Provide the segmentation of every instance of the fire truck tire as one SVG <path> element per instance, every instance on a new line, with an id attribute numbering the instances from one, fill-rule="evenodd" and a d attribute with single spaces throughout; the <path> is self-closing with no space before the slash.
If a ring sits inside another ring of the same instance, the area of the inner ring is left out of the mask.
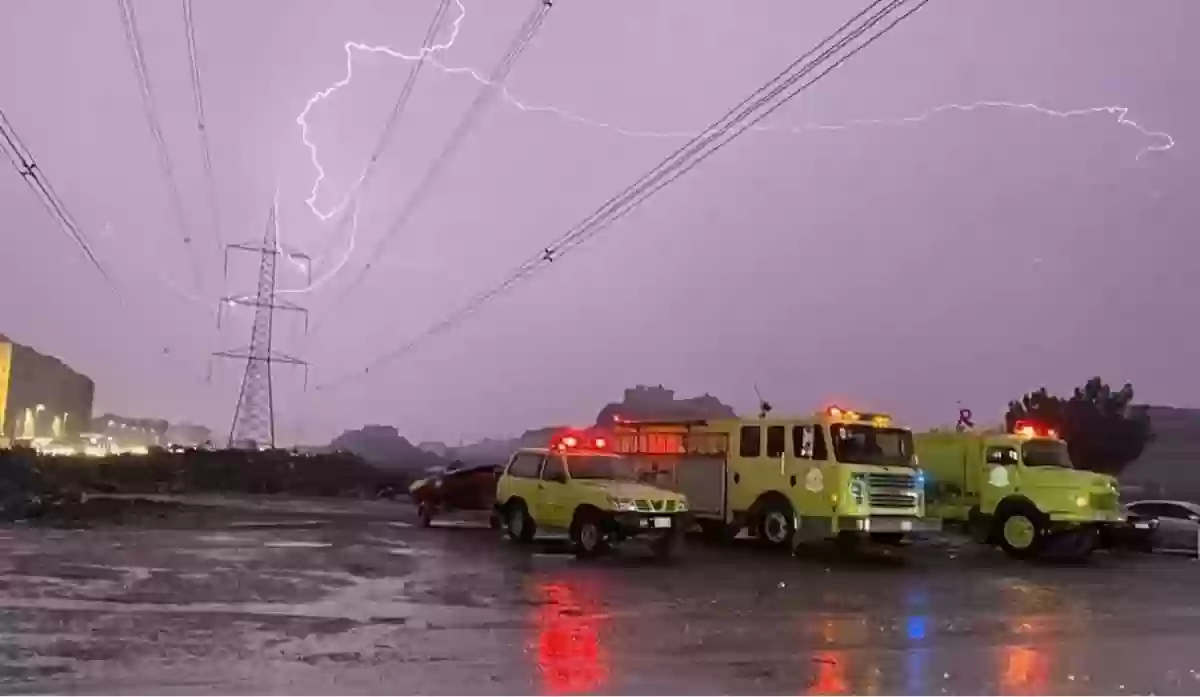
<path id="1" fill-rule="evenodd" d="M 1037 508 L 1030 503 L 1023 501 L 1015 501 L 1002 505 L 995 518 L 995 533 L 1001 547 L 1009 556 L 1019 559 L 1032 559 L 1041 555 L 1046 541 L 1046 529 L 1045 518 Z"/>
<path id="2" fill-rule="evenodd" d="M 525 502 L 519 499 L 509 501 L 505 508 L 505 521 L 508 537 L 513 541 L 519 543 L 528 543 L 533 540 L 536 532 L 536 524 L 529 514 Z"/>
<path id="3" fill-rule="evenodd" d="M 1070 562 L 1081 562 L 1087 560 L 1096 548 L 1098 543 L 1097 530 L 1088 527 L 1062 532 L 1052 538 L 1053 553 Z"/>
<path id="4" fill-rule="evenodd" d="M 765 499 L 758 508 L 756 532 L 760 542 L 774 549 L 783 549 L 790 550 L 795 533 L 794 512 L 789 502 L 779 496 L 772 496 Z"/>
<path id="5" fill-rule="evenodd" d="M 607 547 L 607 541 L 605 535 L 603 518 L 595 510 L 588 508 L 581 508 L 576 512 L 569 531 L 570 539 L 576 556 L 582 559 L 595 557 L 602 553 Z"/>

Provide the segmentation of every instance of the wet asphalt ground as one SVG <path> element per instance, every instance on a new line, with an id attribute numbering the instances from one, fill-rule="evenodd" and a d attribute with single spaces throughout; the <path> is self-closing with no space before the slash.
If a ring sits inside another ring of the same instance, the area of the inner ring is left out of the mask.
<path id="1" fill-rule="evenodd" d="M 682 561 L 665 566 L 634 547 L 602 560 L 580 563 L 561 544 L 511 545 L 481 522 L 418 528 L 410 506 L 386 502 L 242 500 L 215 507 L 184 507 L 79 529 L 14 526 L 0 530 L 0 692 L 167 694 L 192 693 L 462 693 L 1021 694 L 1197 694 L 1200 688 L 1200 562 L 1162 555 L 1098 555 L 1085 566 L 1026 565 L 995 552 L 945 540 L 848 558 L 818 547 L 793 558 L 764 553 L 747 543 L 714 549 L 693 543 Z"/>

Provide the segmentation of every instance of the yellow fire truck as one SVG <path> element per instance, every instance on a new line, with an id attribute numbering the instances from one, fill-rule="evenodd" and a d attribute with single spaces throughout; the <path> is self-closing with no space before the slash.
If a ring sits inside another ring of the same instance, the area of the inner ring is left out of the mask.
<path id="1" fill-rule="evenodd" d="M 1001 546 L 1010 557 L 1033 558 L 1047 551 L 1074 558 L 1086 557 L 1096 547 L 1101 527 L 1118 524 L 1125 518 L 1120 512 L 1116 480 L 1111 476 L 1073 469 L 1066 443 L 1052 430 L 1030 421 L 1018 421 L 1011 432 L 979 432 L 968 429 L 917 434 L 915 441 L 920 463 L 926 470 L 930 510 L 956 526 L 965 527 L 977 541 Z"/>
<path id="2" fill-rule="evenodd" d="M 807 417 L 772 417 L 765 412 L 758 418 L 634 422 L 618 419 L 613 427 L 616 450 L 635 461 L 641 481 L 685 494 L 693 516 L 710 539 L 729 538 L 744 529 L 770 546 L 790 549 L 800 542 L 834 538 L 851 544 L 865 538 L 895 543 L 910 533 L 940 530 L 940 521 L 926 517 L 922 474 L 914 466 L 911 430 L 894 426 L 888 415 L 859 413 L 834 407 Z"/>

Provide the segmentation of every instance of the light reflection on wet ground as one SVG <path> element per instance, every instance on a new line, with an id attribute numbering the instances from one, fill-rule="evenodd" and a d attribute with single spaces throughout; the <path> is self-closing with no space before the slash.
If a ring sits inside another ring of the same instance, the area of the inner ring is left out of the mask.
<path id="1" fill-rule="evenodd" d="M 82 531 L 12 528 L 0 531 L 0 690 L 147 693 L 595 693 L 1013 694 L 1198 693 L 1200 607 L 1195 600 L 1200 564 L 1170 557 L 1104 556 L 1084 568 L 1019 565 L 989 551 L 936 545 L 850 561 L 820 550 L 792 559 L 767 555 L 745 545 L 719 551 L 695 546 L 684 562 L 666 567 L 635 553 L 583 564 L 554 544 L 518 549 L 481 524 L 417 529 L 405 507 L 322 502 L 310 510 L 297 501 L 261 507 L 245 500 L 224 516 L 212 511 L 187 525 L 172 519 L 157 529 L 110 525 Z"/>

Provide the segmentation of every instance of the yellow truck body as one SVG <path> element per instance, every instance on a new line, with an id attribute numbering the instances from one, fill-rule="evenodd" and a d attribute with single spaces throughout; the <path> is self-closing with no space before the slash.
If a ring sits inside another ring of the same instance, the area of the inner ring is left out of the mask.
<path id="1" fill-rule="evenodd" d="M 910 533 L 937 530 L 941 522 L 927 516 L 921 472 L 913 464 L 912 431 L 894 426 L 885 414 L 859 414 L 834 408 L 808 416 L 741 418 L 682 421 L 617 422 L 614 427 L 617 451 L 636 461 L 640 480 L 686 494 L 692 515 L 709 537 L 729 537 L 744 529 L 772 546 L 787 547 L 812 539 L 860 539 L 866 535 L 895 541 Z"/>
<path id="2" fill-rule="evenodd" d="M 919 462 L 926 475 L 926 496 L 931 513 L 951 524 L 963 525 L 980 541 L 999 545 L 1011 555 L 1022 558 L 1037 556 L 1055 545 L 1073 556 L 1086 556 L 1094 548 L 1099 527 L 1122 523 L 1116 480 L 1111 476 L 1073 469 L 1066 444 L 1051 431 L 1020 423 L 1011 433 L 983 433 L 971 431 L 918 433 L 914 440 Z"/>

